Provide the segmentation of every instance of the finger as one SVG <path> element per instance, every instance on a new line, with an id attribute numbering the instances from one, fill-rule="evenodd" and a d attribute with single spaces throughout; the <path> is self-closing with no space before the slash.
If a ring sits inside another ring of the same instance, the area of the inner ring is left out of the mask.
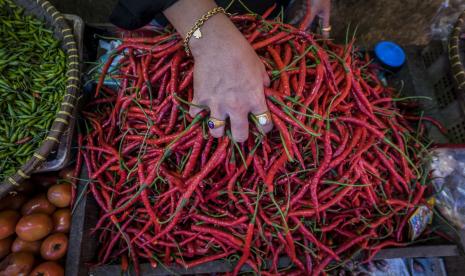
<path id="1" fill-rule="evenodd" d="M 322 34 L 324 38 L 329 38 L 331 26 L 330 23 L 330 11 L 331 11 L 330 7 L 330 3 L 328 3 L 328 4 L 323 11 L 321 16 L 322 20 L 322 27 L 323 29 Z"/>
<path id="2" fill-rule="evenodd" d="M 328 39 L 330 36 L 330 32 L 328 31 L 324 31 L 323 30 L 322 35 L 324 39 Z"/>
<path id="3" fill-rule="evenodd" d="M 317 14 L 315 11 L 316 11 L 315 6 L 312 0 L 305 0 L 307 1 L 302 1 L 300 11 L 297 16 L 299 17 L 299 28 L 307 30 L 310 28 Z"/>
<path id="4" fill-rule="evenodd" d="M 247 113 L 233 113 L 229 115 L 229 116 L 231 124 L 231 128 L 233 140 L 237 142 L 243 142 L 247 140 L 249 132 L 248 115 Z"/>
<path id="5" fill-rule="evenodd" d="M 308 25 L 306 26 L 306 30 L 308 30 L 312 25 L 313 21 L 314 21 L 317 14 L 316 11 L 316 9 L 311 6 L 305 8 L 310 9 L 310 20 L 308 21 Z"/>
<path id="6" fill-rule="evenodd" d="M 328 39 L 330 36 L 330 30 L 326 29 L 327 30 L 323 29 L 322 31 L 322 35 L 324 39 Z"/>
<path id="7" fill-rule="evenodd" d="M 217 119 L 215 120 L 225 121 L 226 119 L 226 113 L 222 111 L 221 110 L 217 105 L 212 105 L 209 107 L 210 111 L 210 118 Z M 209 125 L 210 133 L 213 137 L 218 138 L 222 137 L 224 135 L 225 125 L 221 126 L 212 128 L 212 124 L 211 126 L 209 120 Z"/>
<path id="8" fill-rule="evenodd" d="M 261 103 L 252 108 L 251 112 L 253 116 L 255 116 L 257 122 L 257 126 L 262 132 L 267 133 L 272 130 L 273 126 L 273 124 L 270 116 L 266 116 L 261 119 L 261 123 L 260 121 L 257 117 L 257 115 L 261 115 L 265 114 L 270 111 L 269 110 L 264 100 L 262 101 L 264 102 L 259 102 Z M 264 119 L 267 118 L 265 123 Z"/>
<path id="9" fill-rule="evenodd" d="M 199 114 L 201 111 L 206 109 L 205 103 L 202 102 L 198 100 L 194 97 L 193 101 L 192 99 L 192 103 L 190 106 L 189 110 L 189 114 L 192 118 Z"/>
<path id="10" fill-rule="evenodd" d="M 271 83 L 270 79 L 265 69 L 263 71 L 263 84 L 265 87 L 269 87 Z"/>
<path id="11" fill-rule="evenodd" d="M 200 113 L 203 109 L 197 106 L 191 105 L 189 111 L 190 116 L 193 118 Z"/>

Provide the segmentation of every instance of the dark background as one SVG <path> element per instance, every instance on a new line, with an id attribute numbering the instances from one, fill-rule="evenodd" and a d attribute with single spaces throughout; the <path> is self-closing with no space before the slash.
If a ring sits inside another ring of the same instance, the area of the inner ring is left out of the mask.
<path id="1" fill-rule="evenodd" d="M 426 44 L 428 40 L 428 35 L 432 20 L 443 0 L 333 0 L 332 16 L 333 36 L 341 41 L 344 37 L 349 23 L 353 26 L 358 25 L 358 33 L 359 44 L 370 46 L 382 39 L 394 40 L 403 45 L 410 44 Z M 116 0 L 50 0 L 61 12 L 66 13 L 76 14 L 82 17 L 86 23 L 106 23 Z M 461 0 L 450 1 L 453 2 L 465 2 Z"/>

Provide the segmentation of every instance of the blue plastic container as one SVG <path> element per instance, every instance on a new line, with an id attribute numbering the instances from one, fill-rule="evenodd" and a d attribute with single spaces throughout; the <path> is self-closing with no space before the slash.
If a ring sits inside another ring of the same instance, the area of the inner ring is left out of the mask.
<path id="1" fill-rule="evenodd" d="M 405 63 L 406 57 L 404 50 L 397 44 L 393 42 L 389 41 L 381 41 L 375 45 L 374 51 L 376 59 L 383 65 L 389 68 L 393 69 L 397 69 L 401 67 Z"/>

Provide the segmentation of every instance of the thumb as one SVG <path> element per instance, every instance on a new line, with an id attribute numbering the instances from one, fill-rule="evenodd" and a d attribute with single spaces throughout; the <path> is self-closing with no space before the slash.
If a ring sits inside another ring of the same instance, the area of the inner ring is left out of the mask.
<path id="1" fill-rule="evenodd" d="M 266 71 L 267 70 L 263 70 L 263 84 L 265 87 L 269 87 L 271 82 L 269 77 Z"/>
<path id="2" fill-rule="evenodd" d="M 193 118 L 200 113 L 203 109 L 199 107 L 191 105 L 189 111 L 189 115 Z"/>
<path id="3" fill-rule="evenodd" d="M 194 98 L 191 103 L 189 110 L 189 115 L 193 118 L 197 115 L 203 110 L 205 109 L 198 100 L 197 100 L 194 95 Z"/>

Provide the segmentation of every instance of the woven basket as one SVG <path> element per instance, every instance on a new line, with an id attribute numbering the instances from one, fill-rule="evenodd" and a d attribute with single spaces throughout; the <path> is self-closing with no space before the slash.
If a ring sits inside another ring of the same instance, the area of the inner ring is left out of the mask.
<path id="1" fill-rule="evenodd" d="M 463 92 L 465 89 L 465 69 L 463 55 L 461 51 L 464 45 L 460 37 L 465 27 L 465 10 L 459 17 L 451 33 L 449 41 L 449 58 L 451 66 L 452 73 L 457 84 L 458 89 Z"/>
<path id="2" fill-rule="evenodd" d="M 80 78 L 79 55 L 73 32 L 60 12 L 49 2 L 45 0 L 13 0 L 17 5 L 25 9 L 25 13 L 34 16 L 45 23 L 47 27 L 54 32 L 54 37 L 61 42 L 61 47 L 67 56 L 67 80 L 65 96 L 60 109 L 46 137 L 30 159 L 18 169 L 16 173 L 6 178 L 0 185 L 0 198 L 4 197 L 8 193 L 18 187 L 45 161 L 49 154 L 57 145 L 63 132 L 67 129 L 78 99 L 79 93 Z"/>

